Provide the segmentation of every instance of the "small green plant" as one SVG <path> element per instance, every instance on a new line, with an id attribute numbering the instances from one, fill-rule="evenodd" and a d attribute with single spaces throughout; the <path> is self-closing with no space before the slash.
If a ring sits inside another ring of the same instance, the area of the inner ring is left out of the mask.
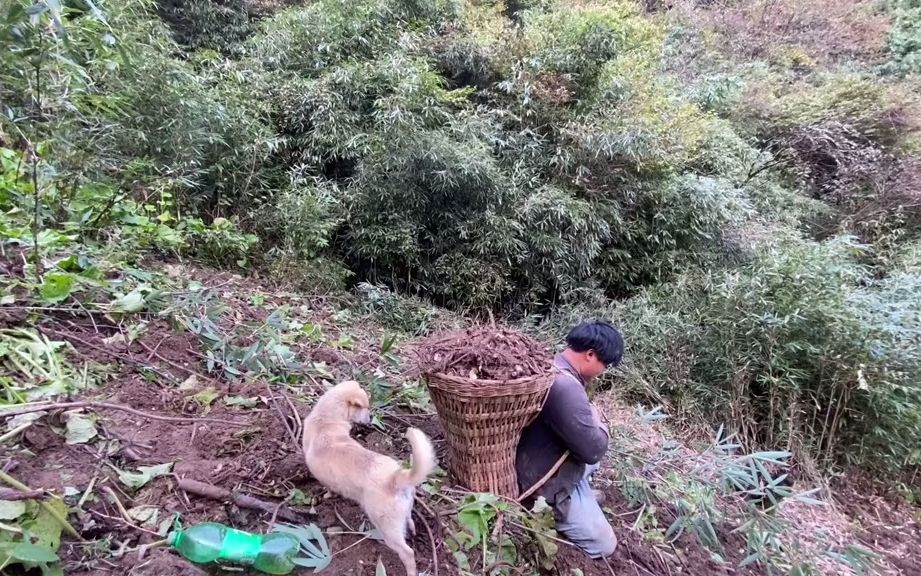
<path id="1" fill-rule="evenodd" d="M 530 511 L 526 511 L 518 516 L 518 520 L 525 527 L 530 541 L 536 553 L 537 563 L 543 570 L 552 570 L 556 564 L 556 559 L 559 547 L 557 540 L 558 536 L 555 527 L 555 521 L 552 508 L 546 502 L 543 497 L 539 497 Z"/>
<path id="2" fill-rule="evenodd" d="M 321 571 L 329 565 L 332 557 L 329 547 L 321 530 L 314 524 L 296 526 L 285 524 L 277 524 L 274 530 L 296 536 L 301 546 L 301 556 L 293 559 L 294 563 L 299 566 L 313 569 L 315 573 Z"/>
<path id="3" fill-rule="evenodd" d="M 240 232 L 232 221 L 222 218 L 217 218 L 209 226 L 196 219 L 186 219 L 182 223 L 186 232 L 187 251 L 206 263 L 221 267 L 231 267 L 236 266 L 242 268 L 248 267 L 254 249 L 260 240 L 255 235 Z"/>
<path id="4" fill-rule="evenodd" d="M 437 314 L 433 307 L 421 300 L 396 294 L 388 288 L 367 283 L 361 283 L 358 287 L 363 311 L 376 321 L 388 328 L 408 335 L 420 335 L 427 331 L 435 319 Z M 393 340 L 387 348 L 392 347 Z"/>
<path id="5" fill-rule="evenodd" d="M 67 346 L 66 342 L 52 341 L 40 333 L 29 329 L 15 328 L 0 330 L 0 364 L 5 369 L 0 376 L 0 385 L 3 389 L 5 404 L 16 404 L 36 401 L 71 392 L 85 385 L 85 378 L 71 367 L 63 353 Z"/>
<path id="6" fill-rule="evenodd" d="M 184 302 L 180 302 L 173 313 L 178 321 L 190 332 L 198 337 L 206 350 L 206 364 L 209 372 L 219 369 L 231 379 L 239 379 L 246 373 L 279 375 L 284 376 L 300 369 L 301 365 L 290 346 L 285 343 L 284 336 L 286 309 L 279 308 L 270 313 L 262 323 L 255 325 L 237 325 L 229 334 L 220 328 L 216 320 L 225 310 L 213 294 L 200 295 L 192 292 Z M 252 342 L 246 345 L 237 344 L 243 337 Z"/>
<path id="7" fill-rule="evenodd" d="M 834 552 L 830 551 L 825 553 L 830 557 L 850 567 L 859 576 L 864 576 L 872 573 L 877 564 L 879 557 L 876 553 L 861 546 L 853 545 L 848 545 L 843 552 Z"/>
<path id="8" fill-rule="evenodd" d="M 470 551 L 479 546 L 483 570 L 490 568 L 488 574 L 508 574 L 507 565 L 513 565 L 517 556 L 517 550 L 507 534 L 499 534 L 494 547 L 490 547 L 491 531 L 498 517 L 509 509 L 508 503 L 491 494 L 480 493 L 469 495 L 462 501 L 455 517 L 459 529 L 451 532 L 445 543 L 451 552 L 459 569 L 465 574 L 477 573 L 471 564 L 469 556 Z"/>
<path id="9" fill-rule="evenodd" d="M 43 576 L 63 576 L 64 573 L 57 554 L 61 541 L 62 526 L 55 516 L 66 518 L 67 506 L 61 498 L 52 498 L 43 505 L 33 500 L 0 503 L 0 514 L 5 525 L 12 529 L 6 529 L 0 537 L 0 566 L 3 570 L 15 566 L 27 571 L 37 568 Z"/>

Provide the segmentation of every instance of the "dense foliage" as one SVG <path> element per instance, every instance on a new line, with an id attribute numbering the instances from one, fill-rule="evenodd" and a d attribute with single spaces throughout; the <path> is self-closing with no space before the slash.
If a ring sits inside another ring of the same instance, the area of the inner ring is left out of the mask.
<path id="1" fill-rule="evenodd" d="M 56 234 L 104 243 L 125 253 L 151 249 L 231 267 L 255 266 L 308 290 L 330 291 L 355 286 L 375 295 L 374 313 L 405 323 L 397 293 L 461 310 L 541 317 L 549 334 L 577 316 L 614 309 L 631 343 L 625 388 L 670 404 L 683 415 L 729 422 L 753 444 L 786 445 L 822 467 L 846 460 L 898 472 L 920 465 L 916 439 L 921 431 L 921 309 L 918 246 L 921 229 L 921 174 L 917 136 L 918 7 L 907 1 L 874 11 L 855 1 L 798 8 L 797 2 L 676 3 L 667 10 L 626 0 L 501 3 L 484 0 L 319 0 L 306 4 L 211 0 L 189 2 L 3 0 L 0 4 L 0 143 L 3 147 L 2 240 L 30 256 L 30 275 L 73 273 L 40 256 Z"/>

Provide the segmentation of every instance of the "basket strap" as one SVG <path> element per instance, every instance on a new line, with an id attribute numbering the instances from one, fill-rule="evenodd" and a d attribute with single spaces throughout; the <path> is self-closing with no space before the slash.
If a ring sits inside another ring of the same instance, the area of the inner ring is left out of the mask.
<path id="1" fill-rule="evenodd" d="M 546 389 L 540 404 L 540 408 L 534 413 L 530 419 L 526 422 L 525 427 L 531 425 L 539 416 L 542 411 L 547 400 L 549 396 L 550 389 L 553 385 L 551 382 L 551 386 Z M 561 370 L 555 366 L 553 366 L 552 371 L 555 374 L 563 374 L 573 379 L 573 376 Z"/>
<path id="2" fill-rule="evenodd" d="M 560 468 L 571 454 L 570 450 L 566 450 L 545 475 L 521 495 L 516 500 L 520 503 L 532 495 L 546 483 Z M 548 388 L 541 403 L 541 408 L 532 418 L 528 423 L 528 425 L 534 421 L 539 415 L 543 408 L 549 395 L 549 388 Z M 562 374 L 576 381 L 573 375 L 554 366 L 553 371 L 558 374 Z"/>
<path id="3" fill-rule="evenodd" d="M 518 497 L 517 502 L 520 503 L 532 495 L 548 481 L 559 469 L 570 455 L 570 451 L 568 449 L 554 464 L 551 468 L 545 475 L 526 491 Z"/>

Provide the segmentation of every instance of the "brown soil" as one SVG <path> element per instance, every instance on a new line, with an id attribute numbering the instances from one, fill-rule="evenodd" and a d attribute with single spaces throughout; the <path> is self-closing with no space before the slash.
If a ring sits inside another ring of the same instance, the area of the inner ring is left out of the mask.
<path id="1" fill-rule="evenodd" d="M 858 535 L 863 546 L 881 555 L 881 562 L 891 573 L 909 575 L 921 574 L 921 512 L 904 501 L 900 496 L 889 493 L 888 488 L 855 472 L 850 475 L 848 481 L 839 483 L 835 490 L 836 498 L 842 505 L 851 519 L 856 523 Z"/>
<path id="2" fill-rule="evenodd" d="M 211 520 L 254 532 L 267 531 L 270 515 L 183 493 L 177 487 L 178 478 L 194 479 L 278 504 L 298 489 L 305 499 L 291 504 L 304 520 L 336 533 L 327 538 L 335 556 L 324 574 L 373 576 L 379 558 L 391 576 L 404 574 L 396 555 L 381 543 L 356 534 L 371 528 L 358 506 L 330 493 L 310 478 L 289 428 L 291 417 L 271 399 L 285 392 L 301 417 L 323 386 L 306 372 L 290 379 L 284 387 L 261 380 L 231 383 L 216 374 L 206 374 L 199 340 L 161 318 L 152 317 L 138 339 L 129 345 L 112 338 L 122 330 L 111 322 L 59 315 L 48 317 L 35 326 L 52 338 L 69 341 L 74 347 L 73 359 L 114 366 L 113 376 L 98 387 L 83 393 L 84 398 L 125 404 L 158 415 L 216 419 L 230 422 L 164 422 L 115 411 L 101 411 L 98 427 L 101 440 L 89 445 L 67 445 L 61 433 L 64 423 L 61 414 L 49 414 L 21 436 L 18 449 L 9 441 L 2 448 L 7 471 L 33 487 L 78 494 L 67 499 L 72 511 L 90 483 L 96 488 L 70 520 L 92 545 L 66 542 L 61 549 L 67 575 L 190 576 L 225 573 L 216 567 L 196 567 L 167 550 L 154 550 L 141 558 L 134 548 L 157 540 L 156 526 L 132 527 L 122 518 L 107 489 L 112 490 L 126 509 L 144 505 L 157 507 L 160 522 L 180 513 L 184 526 Z M 720 540 L 727 544 L 728 563 L 720 563 L 695 539 L 685 535 L 675 546 L 652 542 L 632 527 L 636 516 L 615 483 L 600 475 L 596 485 L 606 492 L 606 506 L 621 543 L 608 562 L 590 560 L 576 549 L 561 543 L 553 574 L 572 576 L 577 568 L 586 576 L 682 574 L 692 576 L 759 574 L 755 569 L 737 570 L 743 547 L 733 534 L 719 533 Z M 476 368 L 480 378 L 506 378 L 549 368 L 549 355 L 544 348 L 511 330 L 453 333 L 429 348 L 433 355 L 441 350 L 440 366 L 463 375 Z M 893 549 L 891 574 L 913 574 L 921 534 L 905 509 L 896 508 L 881 522 L 872 520 L 880 503 L 853 496 L 853 516 L 865 524 L 864 541 L 877 550 Z M 327 336 L 351 335 L 357 342 L 353 351 L 307 342 L 296 346 L 302 362 L 324 362 L 337 379 L 384 363 L 377 354 L 381 333 L 359 334 L 359 328 L 336 326 L 324 304 L 313 302 L 311 320 L 322 324 Z M 410 542 L 416 553 L 420 574 L 452 576 L 459 574 L 445 541 L 451 531 L 455 504 L 421 493 L 415 510 L 418 533 Z M 409 414 L 390 406 L 381 412 L 383 430 L 367 427 L 355 429 L 355 437 L 370 449 L 404 460 L 410 452 L 402 433 L 409 424 L 425 430 L 443 458 L 444 435 L 438 420 L 428 414 Z M 262 323 L 270 310 L 250 303 L 240 280 L 234 280 L 222 298 L 235 308 L 226 324 Z M 122 470 L 173 462 L 173 474 L 155 479 L 134 493 L 122 486 L 113 467 Z M 527 540 L 520 534 L 515 536 L 522 562 L 510 572 L 516 576 L 531 576 Z M 256 406 L 247 408 L 226 405 L 224 395 L 259 399 Z M 206 408 L 192 397 L 211 387 L 219 396 Z M 462 358 L 456 353 L 461 344 L 469 351 L 471 342 L 477 343 L 475 356 Z M 519 350 L 512 362 L 498 359 L 510 349 Z M 226 279 L 203 276 L 202 283 L 213 286 Z M 398 374 L 386 374 L 396 385 L 402 382 Z"/>
<path id="3" fill-rule="evenodd" d="M 116 337 L 120 328 L 97 317 L 95 322 L 66 315 L 52 315 L 35 326 L 51 339 L 68 341 L 73 347 L 73 360 L 118 366 L 115 375 L 103 385 L 78 398 L 118 403 L 162 416 L 200 417 L 246 423 L 242 426 L 208 422 L 163 422 L 113 410 L 99 413 L 98 429 L 102 441 L 91 445 L 66 445 L 61 432 L 65 424 L 61 414 L 49 414 L 23 434 L 19 451 L 3 449 L 7 471 L 31 486 L 64 494 L 68 487 L 82 493 L 93 481 L 95 488 L 81 510 L 71 515 L 71 521 L 86 539 L 108 544 L 109 551 L 65 541 L 60 551 L 67 575 L 114 574 L 171 576 L 224 573 L 216 567 L 196 567 L 167 550 L 155 550 L 141 559 L 136 552 L 112 556 L 121 546 L 129 549 L 158 540 L 155 526 L 130 527 L 104 489 L 113 490 L 126 510 L 141 505 L 158 507 L 161 522 L 179 512 L 184 526 L 210 520 L 258 533 L 268 529 L 269 515 L 183 493 L 176 488 L 178 478 L 194 479 L 278 504 L 297 488 L 307 500 L 294 506 L 305 522 L 314 522 L 325 530 L 336 527 L 344 534 L 328 536 L 334 559 L 325 574 L 373 574 L 379 558 L 389 574 L 400 574 L 403 567 L 396 555 L 382 544 L 352 533 L 371 529 L 358 506 L 330 493 L 310 479 L 297 445 L 282 420 L 281 414 L 270 407 L 269 396 L 282 394 L 282 390 L 263 381 L 233 384 L 214 374 L 205 374 L 198 338 L 161 319 L 152 319 L 136 341 L 128 345 Z M 371 449 L 405 459 L 410 451 L 401 436 L 408 418 L 428 432 L 438 446 L 442 435 L 436 419 L 383 414 L 383 425 L 392 435 L 368 428 L 356 430 L 356 436 Z M 412 541 L 420 571 L 433 572 L 432 540 L 424 525 L 431 527 L 438 547 L 439 575 L 457 574 L 446 562 L 440 526 L 419 507 L 418 532 Z M 302 351 L 308 360 L 327 363 L 334 374 L 344 376 L 374 355 L 367 350 L 343 352 L 306 343 Z M 115 469 L 129 470 L 168 462 L 174 463 L 173 475 L 157 478 L 133 494 L 120 484 Z M 320 392 L 317 382 L 307 377 L 289 387 L 289 396 L 301 417 L 310 407 L 298 398 L 311 398 Z M 235 300 L 232 321 L 262 321 L 268 312 Z M 262 399 L 255 408 L 230 407 L 221 401 L 224 395 Z M 211 386 L 220 396 L 206 409 L 192 397 Z M 74 508 L 79 495 L 68 500 Z M 338 337 L 332 327 L 326 334 Z M 188 386 L 192 375 L 198 383 Z M 381 336 L 370 337 L 376 345 Z M 210 278 L 211 285 L 223 280 Z"/>
<path id="4" fill-rule="evenodd" d="M 551 355 L 545 345 L 516 330 L 504 327 L 481 327 L 455 331 L 425 339 L 417 351 L 419 368 L 423 373 L 440 373 L 470 378 L 493 380 L 509 380 L 546 373 L 550 368 Z"/>

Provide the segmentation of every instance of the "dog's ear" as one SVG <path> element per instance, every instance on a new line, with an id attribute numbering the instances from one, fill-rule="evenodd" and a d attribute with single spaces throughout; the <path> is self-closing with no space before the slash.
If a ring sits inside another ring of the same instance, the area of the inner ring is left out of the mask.
<path id="1" fill-rule="evenodd" d="M 369 408 L 369 399 L 366 393 L 362 390 L 358 390 L 357 393 L 351 395 L 347 398 L 347 402 L 350 406 L 361 409 L 365 409 Z"/>
<path id="2" fill-rule="evenodd" d="M 363 424 L 369 424 L 371 421 L 369 401 L 367 394 L 363 391 L 359 390 L 359 394 L 352 395 L 346 400 L 347 402 L 350 421 Z"/>

